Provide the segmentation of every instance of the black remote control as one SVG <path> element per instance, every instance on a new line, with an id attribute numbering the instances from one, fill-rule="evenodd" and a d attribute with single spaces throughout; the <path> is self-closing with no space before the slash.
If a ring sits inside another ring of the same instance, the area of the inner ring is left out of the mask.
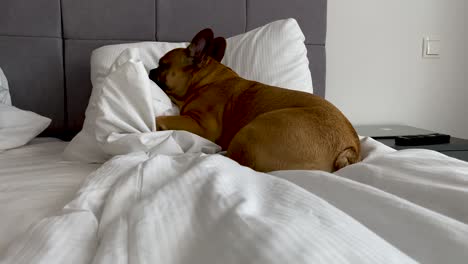
<path id="1" fill-rule="evenodd" d="M 435 133 L 431 134 L 420 135 L 406 136 L 400 136 L 395 138 L 395 145 L 402 146 L 415 146 L 426 145 L 443 144 L 450 143 L 450 135 Z"/>

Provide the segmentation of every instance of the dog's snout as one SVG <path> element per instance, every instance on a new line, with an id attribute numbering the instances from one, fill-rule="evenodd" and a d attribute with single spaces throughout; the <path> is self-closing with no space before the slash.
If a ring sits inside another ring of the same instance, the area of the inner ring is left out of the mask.
<path id="1" fill-rule="evenodd" d="M 156 83 L 164 92 L 166 90 L 166 86 L 162 80 L 161 79 L 160 73 L 158 68 L 155 68 L 149 71 L 149 79 Z"/>
<path id="2" fill-rule="evenodd" d="M 149 71 L 149 77 L 151 80 L 155 80 L 157 75 L 157 68 L 155 68 Z"/>

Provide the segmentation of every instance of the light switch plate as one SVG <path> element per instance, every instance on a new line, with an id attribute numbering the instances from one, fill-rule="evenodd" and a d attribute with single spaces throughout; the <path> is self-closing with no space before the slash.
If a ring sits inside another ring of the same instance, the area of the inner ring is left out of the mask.
<path id="1" fill-rule="evenodd" d="M 441 52 L 441 43 L 440 38 L 436 37 L 424 37 L 423 42 L 423 58 L 440 58 Z"/>

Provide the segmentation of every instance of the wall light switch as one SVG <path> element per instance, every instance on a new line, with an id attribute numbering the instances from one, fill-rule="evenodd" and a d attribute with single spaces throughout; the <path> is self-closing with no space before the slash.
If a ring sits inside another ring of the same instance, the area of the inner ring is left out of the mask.
<path id="1" fill-rule="evenodd" d="M 424 38 L 423 53 L 423 57 L 426 58 L 440 58 L 441 50 L 441 42 L 439 38 L 430 37 L 426 37 Z"/>

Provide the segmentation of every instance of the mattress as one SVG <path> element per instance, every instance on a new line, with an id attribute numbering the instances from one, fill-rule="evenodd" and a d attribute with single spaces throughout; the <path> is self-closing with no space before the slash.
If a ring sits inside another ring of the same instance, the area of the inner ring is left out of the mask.
<path id="1" fill-rule="evenodd" d="M 0 221 L 0 256 L 5 248 L 17 235 L 22 233 L 33 223 L 60 210 L 68 201 L 72 199 L 84 178 L 100 165 L 94 164 L 86 164 L 64 161 L 61 156 L 67 143 L 56 139 L 48 138 L 37 138 L 25 146 L 0 153 L 0 210 L 1 214 Z"/>

